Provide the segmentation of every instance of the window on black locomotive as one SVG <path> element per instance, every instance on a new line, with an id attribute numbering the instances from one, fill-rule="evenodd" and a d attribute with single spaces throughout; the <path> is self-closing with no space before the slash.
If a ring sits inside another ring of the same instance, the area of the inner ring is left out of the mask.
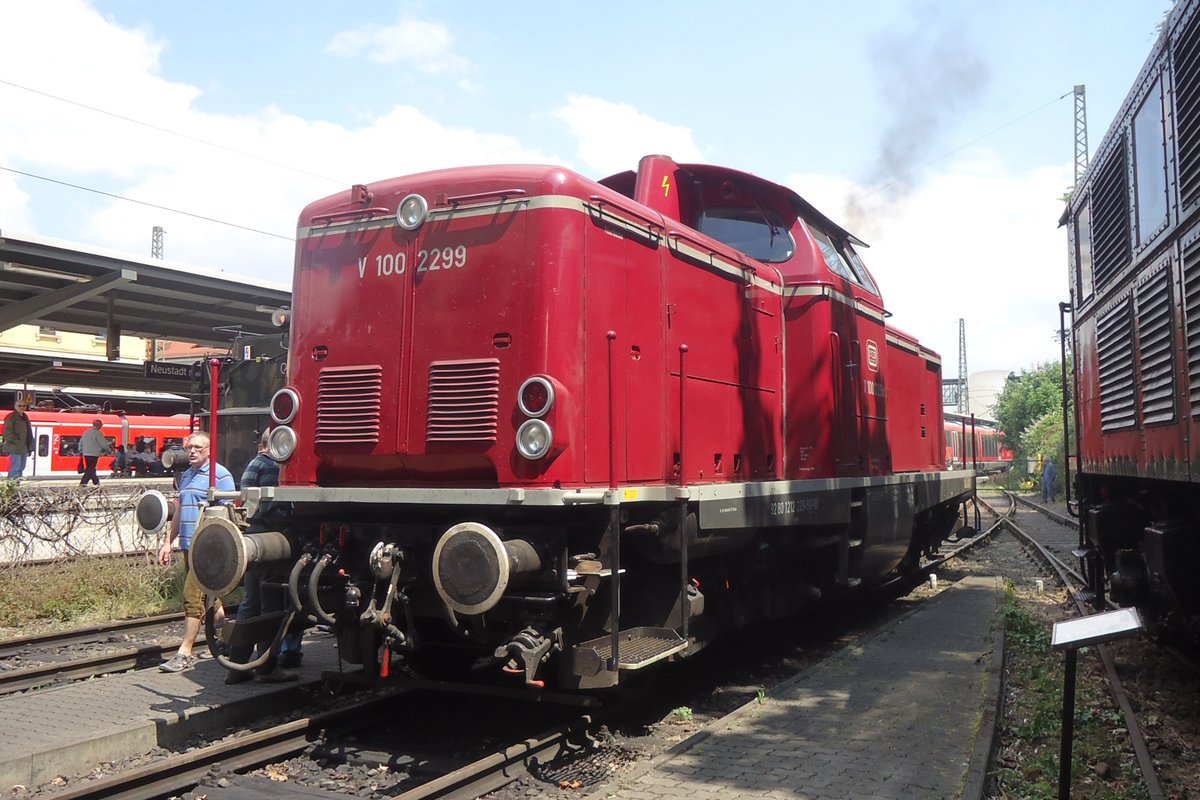
<path id="1" fill-rule="evenodd" d="M 1078 296 L 1079 300 L 1085 300 L 1093 296 L 1093 276 L 1091 228 L 1090 197 L 1084 199 L 1075 217 L 1075 252 L 1077 275 Z"/>
<path id="2" fill-rule="evenodd" d="M 788 260 L 795 253 L 795 242 L 779 214 L 772 210 L 755 207 L 709 207 L 700 212 L 696 225 L 697 230 L 740 251 L 751 258 L 767 263 L 779 263 Z"/>
<path id="3" fill-rule="evenodd" d="M 862 287 L 873 294 L 879 294 L 863 264 L 855 252 L 847 246 L 841 246 L 834 241 L 832 237 L 816 226 L 806 223 L 819 246 L 827 265 L 832 272 Z"/>
<path id="4" fill-rule="evenodd" d="M 1161 79 L 1156 79 L 1133 120 L 1133 145 L 1138 244 L 1146 244 L 1167 223 L 1167 202 L 1166 149 L 1164 126 Z"/>

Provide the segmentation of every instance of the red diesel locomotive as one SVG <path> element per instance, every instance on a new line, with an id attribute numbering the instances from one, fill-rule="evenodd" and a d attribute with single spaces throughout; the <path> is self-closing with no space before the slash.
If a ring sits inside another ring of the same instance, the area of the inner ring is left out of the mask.
<path id="1" fill-rule="evenodd" d="M 335 626 L 341 657 L 383 675 L 394 656 L 435 677 L 490 663 L 525 684 L 584 689 L 615 686 L 624 674 L 660 660 L 689 656 L 730 626 L 794 613 L 805 605 L 910 570 L 955 527 L 961 502 L 974 490 L 973 474 L 945 471 L 939 357 L 887 323 L 881 292 L 855 251 L 856 240 L 788 188 L 733 170 L 649 155 L 636 170 L 595 182 L 556 166 L 505 166 L 447 169 L 360 186 L 309 205 L 300 216 L 287 385 L 272 400 L 271 452 L 283 465 L 280 487 L 245 490 L 246 511 L 273 500 L 272 530 L 244 534 L 237 508 L 209 508 L 191 546 L 201 583 L 216 595 L 235 587 L 248 563 L 273 564 L 300 614 Z"/>
<path id="2" fill-rule="evenodd" d="M 1098 598 L 1106 596 L 1123 605 L 1138 605 L 1146 622 L 1161 632 L 1200 638 L 1200 586 L 1195 577 L 1200 561 L 1200 434 L 1200 167 L 1200 1 L 1177 2 L 1138 77 L 1072 196 L 1060 222 L 1069 228 L 1078 466 L 1077 491 L 1090 582 Z"/>

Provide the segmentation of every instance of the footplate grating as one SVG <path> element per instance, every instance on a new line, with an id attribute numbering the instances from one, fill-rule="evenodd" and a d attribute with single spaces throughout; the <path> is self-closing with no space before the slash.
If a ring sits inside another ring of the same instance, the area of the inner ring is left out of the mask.
<path id="1" fill-rule="evenodd" d="M 684 650 L 688 647 L 688 641 L 671 628 L 640 627 L 620 632 L 619 637 L 619 670 L 635 670 L 664 659 Z M 612 636 L 606 636 L 576 645 L 576 650 L 582 651 L 589 650 L 591 656 L 606 664 L 612 655 Z"/>

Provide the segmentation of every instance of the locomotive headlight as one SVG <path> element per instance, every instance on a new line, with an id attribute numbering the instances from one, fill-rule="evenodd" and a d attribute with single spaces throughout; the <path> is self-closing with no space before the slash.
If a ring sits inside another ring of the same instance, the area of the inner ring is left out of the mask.
<path id="1" fill-rule="evenodd" d="M 555 398 L 555 391 L 553 385 L 547 378 L 540 376 L 534 376 L 527 379 L 521 386 L 518 396 L 518 405 L 524 415 L 536 418 L 544 417 L 553 405 Z"/>
<path id="2" fill-rule="evenodd" d="M 272 429 L 269 435 L 267 450 L 269 457 L 278 462 L 285 462 L 291 458 L 296 449 L 298 441 L 295 431 L 286 425 L 282 425 Z"/>
<path id="3" fill-rule="evenodd" d="M 270 405 L 270 411 L 273 421 L 279 424 L 287 424 L 294 418 L 298 410 L 299 400 L 298 394 L 292 388 L 285 388 L 278 391 L 273 395 Z"/>
<path id="4" fill-rule="evenodd" d="M 530 419 L 523 423 L 518 430 L 516 436 L 516 445 L 519 453 L 528 460 L 535 460 L 544 457 L 550 450 L 553 443 L 553 433 L 549 425 L 541 419 Z"/>
<path id="5" fill-rule="evenodd" d="M 409 231 L 415 230 L 422 225 L 426 218 L 428 211 L 428 204 L 424 197 L 418 194 L 410 194 L 403 198 L 397 209 L 396 218 L 398 225 L 403 229 Z"/>

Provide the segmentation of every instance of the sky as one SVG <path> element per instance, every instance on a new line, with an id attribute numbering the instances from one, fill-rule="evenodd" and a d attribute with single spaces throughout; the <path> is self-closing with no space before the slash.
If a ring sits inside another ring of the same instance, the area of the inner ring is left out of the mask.
<path id="1" fill-rule="evenodd" d="M 606 3 L 354 2 L 346 0 L 0 0 L 0 234 L 34 234 L 142 256 L 150 254 L 153 226 L 163 226 L 165 257 L 172 261 L 290 285 L 296 220 L 306 203 L 360 184 L 441 167 L 502 163 L 555 163 L 596 179 L 635 167 L 641 155 L 663 152 L 679 162 L 721 164 L 787 185 L 872 246 L 863 253 L 896 325 L 942 354 L 944 378 L 958 374 L 959 318 L 965 320 L 968 371 L 1019 371 L 1058 358 L 1058 301 L 1068 300 L 1066 233 L 1056 225 L 1074 177 L 1074 85 L 1086 85 L 1089 144 L 1097 147 L 1149 53 L 1171 3 L 1160 0 L 873 0 L 716 3 L 705 0 Z"/>

